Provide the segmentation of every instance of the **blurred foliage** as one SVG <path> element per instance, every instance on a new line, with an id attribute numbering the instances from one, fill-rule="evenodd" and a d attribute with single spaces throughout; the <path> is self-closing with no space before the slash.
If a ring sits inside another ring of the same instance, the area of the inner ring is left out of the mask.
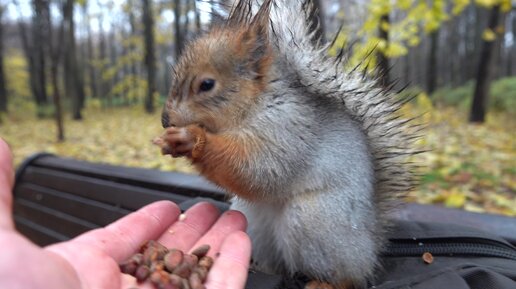
<path id="1" fill-rule="evenodd" d="M 509 77 L 493 81 L 490 87 L 488 102 L 489 110 L 493 110 L 494 113 L 504 111 L 506 111 L 516 117 L 516 77 Z M 470 107 L 474 90 L 474 82 L 470 81 L 466 85 L 456 88 L 445 87 L 439 89 L 431 95 L 431 98 L 434 102 L 446 105 L 457 106 L 466 109 Z"/>
<path id="2" fill-rule="evenodd" d="M 44 151 L 64 156 L 96 162 L 110 163 L 110 164 L 176 171 L 193 172 L 193 168 L 189 166 L 186 160 L 162 157 L 158 148 L 151 144 L 151 140 L 162 132 L 159 112 L 153 115 L 146 114 L 140 106 L 104 109 L 99 108 L 97 104 L 89 106 L 85 113 L 85 119 L 79 122 L 73 121 L 68 117 L 65 122 L 66 141 L 62 143 L 56 142 L 56 131 L 54 121 L 50 119 L 37 119 L 34 114 L 18 111 L 11 113 L 4 118 L 4 124 L 0 126 L 0 136 L 9 143 L 14 153 L 15 165 L 19 165 L 22 160 L 34 153 Z"/>
<path id="3" fill-rule="evenodd" d="M 392 1 L 378 0 L 371 0 L 368 6 L 367 18 L 356 36 L 350 38 L 351 32 L 344 27 L 334 43 L 331 53 L 335 56 L 339 49 L 353 42 L 353 49 L 348 64 L 351 68 L 357 66 L 363 69 L 373 70 L 376 66 L 376 54 L 370 52 L 378 51 L 389 58 L 395 58 L 408 54 L 408 48 L 419 45 L 424 34 L 429 34 L 439 29 L 444 22 L 462 13 L 468 5 L 473 4 L 489 9 L 498 6 L 502 12 L 508 12 L 512 7 L 511 0 L 435 0 L 431 1 L 409 0 L 396 0 Z M 492 41 L 503 34 L 503 31 L 493 31 L 488 29 L 483 32 L 483 40 Z M 388 32 L 388 41 L 379 37 L 377 32 L 381 29 Z M 387 23 L 382 16 L 397 14 L 396 21 L 391 17 Z"/>
<path id="4" fill-rule="evenodd" d="M 409 201 L 438 204 L 472 211 L 498 213 L 516 216 L 516 120 L 513 113 L 505 112 L 493 112 L 488 115 L 487 122 L 483 125 L 472 125 L 467 122 L 467 110 L 452 107 L 446 104 L 446 99 L 431 99 L 424 94 L 420 94 L 402 109 L 402 113 L 408 117 L 419 116 L 419 121 L 428 125 L 417 145 L 430 151 L 416 156 L 413 160 L 424 166 L 420 170 L 421 183 L 408 197 Z M 55 143 L 55 125 L 51 119 L 37 120 L 32 111 L 17 110 L 3 117 L 5 122 L 0 126 L 0 136 L 6 139 L 14 151 L 15 161 L 17 165 L 28 156 L 36 152 L 45 151 L 65 156 L 96 162 L 127 166 L 143 167 L 168 171 L 195 172 L 186 160 L 161 156 L 159 149 L 151 144 L 151 140 L 162 132 L 159 111 L 151 115 L 145 113 L 140 105 L 136 106 L 105 109 L 97 102 L 89 102 L 83 122 L 74 122 L 67 118 L 65 125 L 67 140 L 63 143 Z M 495 83 L 495 89 L 503 90 L 514 85 L 514 78 Z M 412 94 L 418 90 L 408 89 L 407 93 Z"/>
<path id="5" fill-rule="evenodd" d="M 25 106 L 29 105 L 32 106 L 32 103 L 29 104 L 29 100 L 32 100 L 32 96 L 29 84 L 29 76 L 26 57 L 24 56 L 22 52 L 11 48 L 7 53 L 8 57 L 4 57 L 4 69 L 7 73 L 5 75 L 8 86 L 10 101 L 13 102 L 13 106 L 26 108 Z"/>

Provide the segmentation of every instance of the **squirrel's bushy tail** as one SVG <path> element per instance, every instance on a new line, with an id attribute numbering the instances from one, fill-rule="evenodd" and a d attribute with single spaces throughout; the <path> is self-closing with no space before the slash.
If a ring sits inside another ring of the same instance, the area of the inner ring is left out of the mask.
<path id="1" fill-rule="evenodd" d="M 374 164 L 376 184 L 375 193 L 380 214 L 387 212 L 391 200 L 409 191 L 413 186 L 413 164 L 406 157 L 418 153 L 411 145 L 416 137 L 415 130 L 418 126 L 412 126 L 410 121 L 400 118 L 398 111 L 404 103 L 403 99 L 396 99 L 390 88 L 381 87 L 375 78 L 359 71 L 345 69 L 346 55 L 341 54 L 335 58 L 328 53 L 331 43 L 320 43 L 317 38 L 317 25 L 313 25 L 314 6 L 310 0 L 235 0 L 228 21 L 243 23 L 250 21 L 262 5 L 270 5 L 270 40 L 278 55 L 288 67 L 285 72 L 305 91 L 317 97 L 327 97 L 337 99 L 343 103 L 346 111 L 361 127 L 367 138 Z M 383 216 L 379 220 L 387 220 Z"/>

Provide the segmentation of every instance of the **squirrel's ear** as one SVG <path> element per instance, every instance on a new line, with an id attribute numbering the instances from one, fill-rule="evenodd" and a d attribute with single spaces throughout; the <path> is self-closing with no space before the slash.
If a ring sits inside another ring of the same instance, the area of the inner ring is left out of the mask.
<path id="1" fill-rule="evenodd" d="M 253 18 L 251 22 L 251 26 L 255 25 L 267 30 L 268 31 L 270 20 L 270 13 L 271 7 L 273 0 L 266 0 L 260 7 L 260 8 L 256 14 Z"/>
<path id="2" fill-rule="evenodd" d="M 269 17 L 272 0 L 266 0 L 262 5 L 257 13 L 244 31 L 241 33 L 239 41 L 242 45 L 240 48 L 245 59 L 246 69 L 250 70 L 254 73 L 256 81 L 264 78 L 263 77 L 266 73 L 272 61 L 272 54 L 269 33 L 270 17 Z"/>

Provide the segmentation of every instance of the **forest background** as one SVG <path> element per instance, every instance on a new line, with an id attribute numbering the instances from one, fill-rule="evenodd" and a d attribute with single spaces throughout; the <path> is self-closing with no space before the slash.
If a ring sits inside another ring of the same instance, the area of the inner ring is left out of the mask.
<path id="1" fill-rule="evenodd" d="M 150 140 L 161 133 L 160 112 L 168 93 L 172 67 L 187 41 L 208 28 L 223 13 L 220 7 L 225 2 L 182 0 L 0 0 L 0 136 L 8 141 L 14 153 L 16 165 L 32 154 L 43 151 L 84 160 L 129 166 L 196 173 L 186 160 L 162 157 Z M 379 74 L 382 85 L 401 91 L 400 96 L 415 96 L 401 111 L 407 117 L 415 117 L 427 127 L 416 145 L 428 151 L 413 158 L 422 165 L 420 183 L 408 197 L 408 201 L 437 204 L 472 211 L 516 215 L 516 2 L 509 0 L 315 0 L 319 13 L 313 17 L 322 20 L 318 32 L 325 41 L 333 41 L 331 54 L 348 53 L 346 66 L 361 69 L 372 75 Z"/>

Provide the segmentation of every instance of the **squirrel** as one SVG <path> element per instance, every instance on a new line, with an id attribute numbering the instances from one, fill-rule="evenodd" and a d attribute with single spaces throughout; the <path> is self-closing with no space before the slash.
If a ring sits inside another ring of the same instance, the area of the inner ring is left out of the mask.
<path id="1" fill-rule="evenodd" d="M 253 266 L 265 272 L 292 275 L 299 272 L 314 280 L 311 288 L 323 288 L 323 284 L 337 288 L 362 288 L 379 266 L 379 256 L 386 243 L 386 233 L 390 225 L 387 215 L 392 203 L 412 186 L 412 168 L 406 157 L 412 154 L 410 124 L 396 113 L 403 103 L 388 89 L 381 87 L 376 79 L 355 70 L 345 69 L 343 55 L 333 57 L 328 54 L 329 45 L 317 40 L 309 20 L 314 8 L 310 1 L 264 0 L 261 4 L 251 0 L 236 0 L 226 20 L 210 28 L 206 33 L 188 43 L 174 68 L 171 89 L 162 113 L 163 134 L 156 142 L 165 154 L 188 157 L 203 176 L 223 188 L 233 196 L 231 207 L 244 213 L 248 220 L 248 232 L 253 242 Z"/>

